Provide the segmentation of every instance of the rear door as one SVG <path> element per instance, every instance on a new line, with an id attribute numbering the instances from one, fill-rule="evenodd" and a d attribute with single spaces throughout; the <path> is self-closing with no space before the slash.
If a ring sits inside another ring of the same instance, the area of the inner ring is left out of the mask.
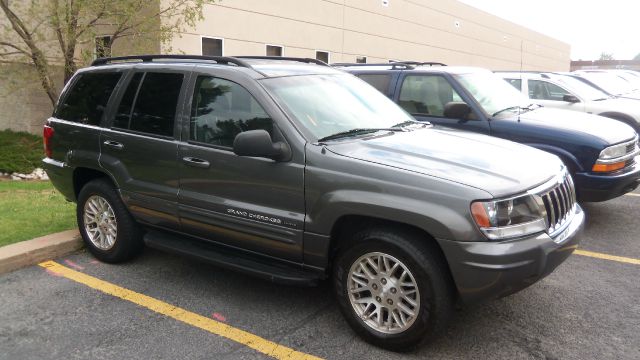
<path id="1" fill-rule="evenodd" d="M 488 121 L 477 115 L 473 110 L 469 118 L 465 119 L 460 119 L 448 118 L 444 116 L 444 109 L 446 104 L 450 102 L 465 102 L 464 100 L 445 76 L 438 74 L 407 73 L 402 76 L 396 88 L 396 97 L 395 101 L 406 111 L 412 115 L 418 120 L 424 121 L 428 121 L 434 124 L 486 134 L 490 134 L 490 129 Z"/>
<path id="2" fill-rule="evenodd" d="M 304 157 L 294 156 L 291 161 L 279 162 L 264 158 L 242 157 L 235 155 L 232 149 L 235 136 L 242 131 L 262 129 L 268 131 L 274 141 L 287 141 L 277 125 L 278 121 L 286 121 L 257 84 L 236 73 L 214 72 L 194 75 L 190 92 L 192 96 L 189 119 L 183 130 L 183 141 L 179 146 L 180 200 L 179 210 L 184 231 L 196 236 L 240 248 L 297 262 L 302 262 L 302 234 L 304 222 Z"/>
<path id="3" fill-rule="evenodd" d="M 100 138 L 101 152 L 100 163 L 115 179 L 125 202 L 133 215 L 139 220 L 153 225 L 175 229 L 179 229 L 179 221 L 177 211 L 178 176 L 177 157 L 178 143 L 176 139 L 178 128 L 176 118 L 187 81 L 186 74 L 181 71 L 157 69 L 151 70 L 137 69 L 128 73 L 128 85 L 120 91 L 118 104 L 111 115 L 109 127 L 103 131 Z"/>

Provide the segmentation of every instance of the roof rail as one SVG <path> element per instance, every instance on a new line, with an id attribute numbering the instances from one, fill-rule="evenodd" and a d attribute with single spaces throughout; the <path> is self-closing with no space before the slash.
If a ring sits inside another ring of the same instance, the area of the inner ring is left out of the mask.
<path id="1" fill-rule="evenodd" d="M 151 62 L 158 59 L 194 60 L 203 61 L 214 61 L 220 64 L 233 64 L 241 67 L 252 68 L 252 66 L 246 62 L 234 57 L 210 56 L 188 55 L 174 55 L 164 54 L 162 55 L 139 55 L 103 58 L 98 58 L 91 63 L 91 66 L 98 66 L 116 62 L 123 62 L 132 60 L 136 60 L 144 62 Z"/>
<path id="2" fill-rule="evenodd" d="M 380 67 L 382 66 L 387 67 L 391 66 L 393 70 L 400 67 L 407 69 L 411 69 L 415 68 L 410 64 L 408 64 L 401 62 L 396 62 L 392 63 L 334 63 L 330 66 L 341 67 L 376 67 L 374 66 Z"/>
<path id="3" fill-rule="evenodd" d="M 437 62 L 426 62 L 408 61 L 393 61 L 395 62 L 391 62 L 391 64 L 404 64 L 416 66 L 421 66 L 425 65 L 432 66 L 446 66 L 448 65 L 443 63 Z"/>
<path id="4" fill-rule="evenodd" d="M 329 66 L 328 64 L 320 60 L 309 58 L 285 57 L 277 56 L 237 56 L 233 58 L 239 59 L 243 59 L 268 60 L 276 60 L 293 61 L 307 63 L 312 63 L 318 65 L 325 66 Z"/>

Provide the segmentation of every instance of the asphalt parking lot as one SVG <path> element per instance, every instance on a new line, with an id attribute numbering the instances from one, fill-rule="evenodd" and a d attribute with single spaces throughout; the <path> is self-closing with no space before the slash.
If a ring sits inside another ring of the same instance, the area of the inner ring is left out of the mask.
<path id="1" fill-rule="evenodd" d="M 148 250 L 135 261 L 120 265 L 99 263 L 84 251 L 48 263 L 49 268 L 34 266 L 0 276 L 0 359 L 115 358 L 140 359 L 267 359 L 269 354 L 279 358 L 313 356 L 330 359 L 449 359 L 472 358 L 499 359 L 640 359 L 640 225 L 640 192 L 603 203 L 585 205 L 589 221 L 579 251 L 546 279 L 519 293 L 506 298 L 458 311 L 452 325 L 440 339 L 414 352 L 399 354 L 384 351 L 363 342 L 351 330 L 342 318 L 326 284 L 316 288 L 300 288 L 281 286 L 169 254 Z"/>

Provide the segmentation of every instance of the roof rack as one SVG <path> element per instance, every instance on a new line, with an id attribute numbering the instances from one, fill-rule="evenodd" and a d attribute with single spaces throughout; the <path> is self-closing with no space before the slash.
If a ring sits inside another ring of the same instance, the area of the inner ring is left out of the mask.
<path id="1" fill-rule="evenodd" d="M 391 66 L 393 70 L 401 67 L 407 69 L 411 69 L 415 68 L 410 64 L 408 64 L 401 62 L 396 62 L 392 63 L 334 63 L 330 66 L 341 67 L 378 67 L 382 66 L 387 67 Z"/>
<path id="2" fill-rule="evenodd" d="M 443 63 L 437 62 L 426 62 L 408 61 L 393 61 L 395 62 L 391 62 L 391 64 L 404 64 L 416 66 L 421 66 L 425 65 L 432 66 L 446 66 L 448 65 Z"/>
<path id="3" fill-rule="evenodd" d="M 312 63 L 318 65 L 325 66 L 329 66 L 328 64 L 320 60 L 309 58 L 285 57 L 277 56 L 237 56 L 233 58 L 240 59 L 244 59 L 267 60 L 276 60 L 293 61 L 307 63 Z"/>
<path id="4" fill-rule="evenodd" d="M 165 54 L 163 55 L 139 55 L 103 58 L 98 58 L 91 63 L 91 66 L 98 66 L 116 62 L 124 62 L 132 60 L 138 60 L 144 62 L 151 62 L 158 59 L 194 60 L 203 61 L 214 61 L 221 64 L 233 64 L 241 67 L 252 68 L 252 66 L 246 62 L 234 57 L 209 56 L 189 55 L 173 55 Z"/>

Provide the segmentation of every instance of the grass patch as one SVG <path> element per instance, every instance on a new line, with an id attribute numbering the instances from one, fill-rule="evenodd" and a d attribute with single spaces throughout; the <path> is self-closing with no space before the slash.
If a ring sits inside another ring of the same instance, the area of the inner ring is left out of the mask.
<path id="1" fill-rule="evenodd" d="M 7 172 L 30 173 L 36 168 L 40 166 L 40 162 L 44 155 L 42 137 L 24 132 L 16 132 L 9 130 L 2 130 L 0 133 L 0 166 L 0 172 Z"/>
<path id="2" fill-rule="evenodd" d="M 56 191 L 50 182 L 46 181 L 0 181 L 0 246 L 30 239 L 41 236 L 74 228 L 77 226 L 75 215 L 75 204 L 66 201 L 61 194 Z"/>

